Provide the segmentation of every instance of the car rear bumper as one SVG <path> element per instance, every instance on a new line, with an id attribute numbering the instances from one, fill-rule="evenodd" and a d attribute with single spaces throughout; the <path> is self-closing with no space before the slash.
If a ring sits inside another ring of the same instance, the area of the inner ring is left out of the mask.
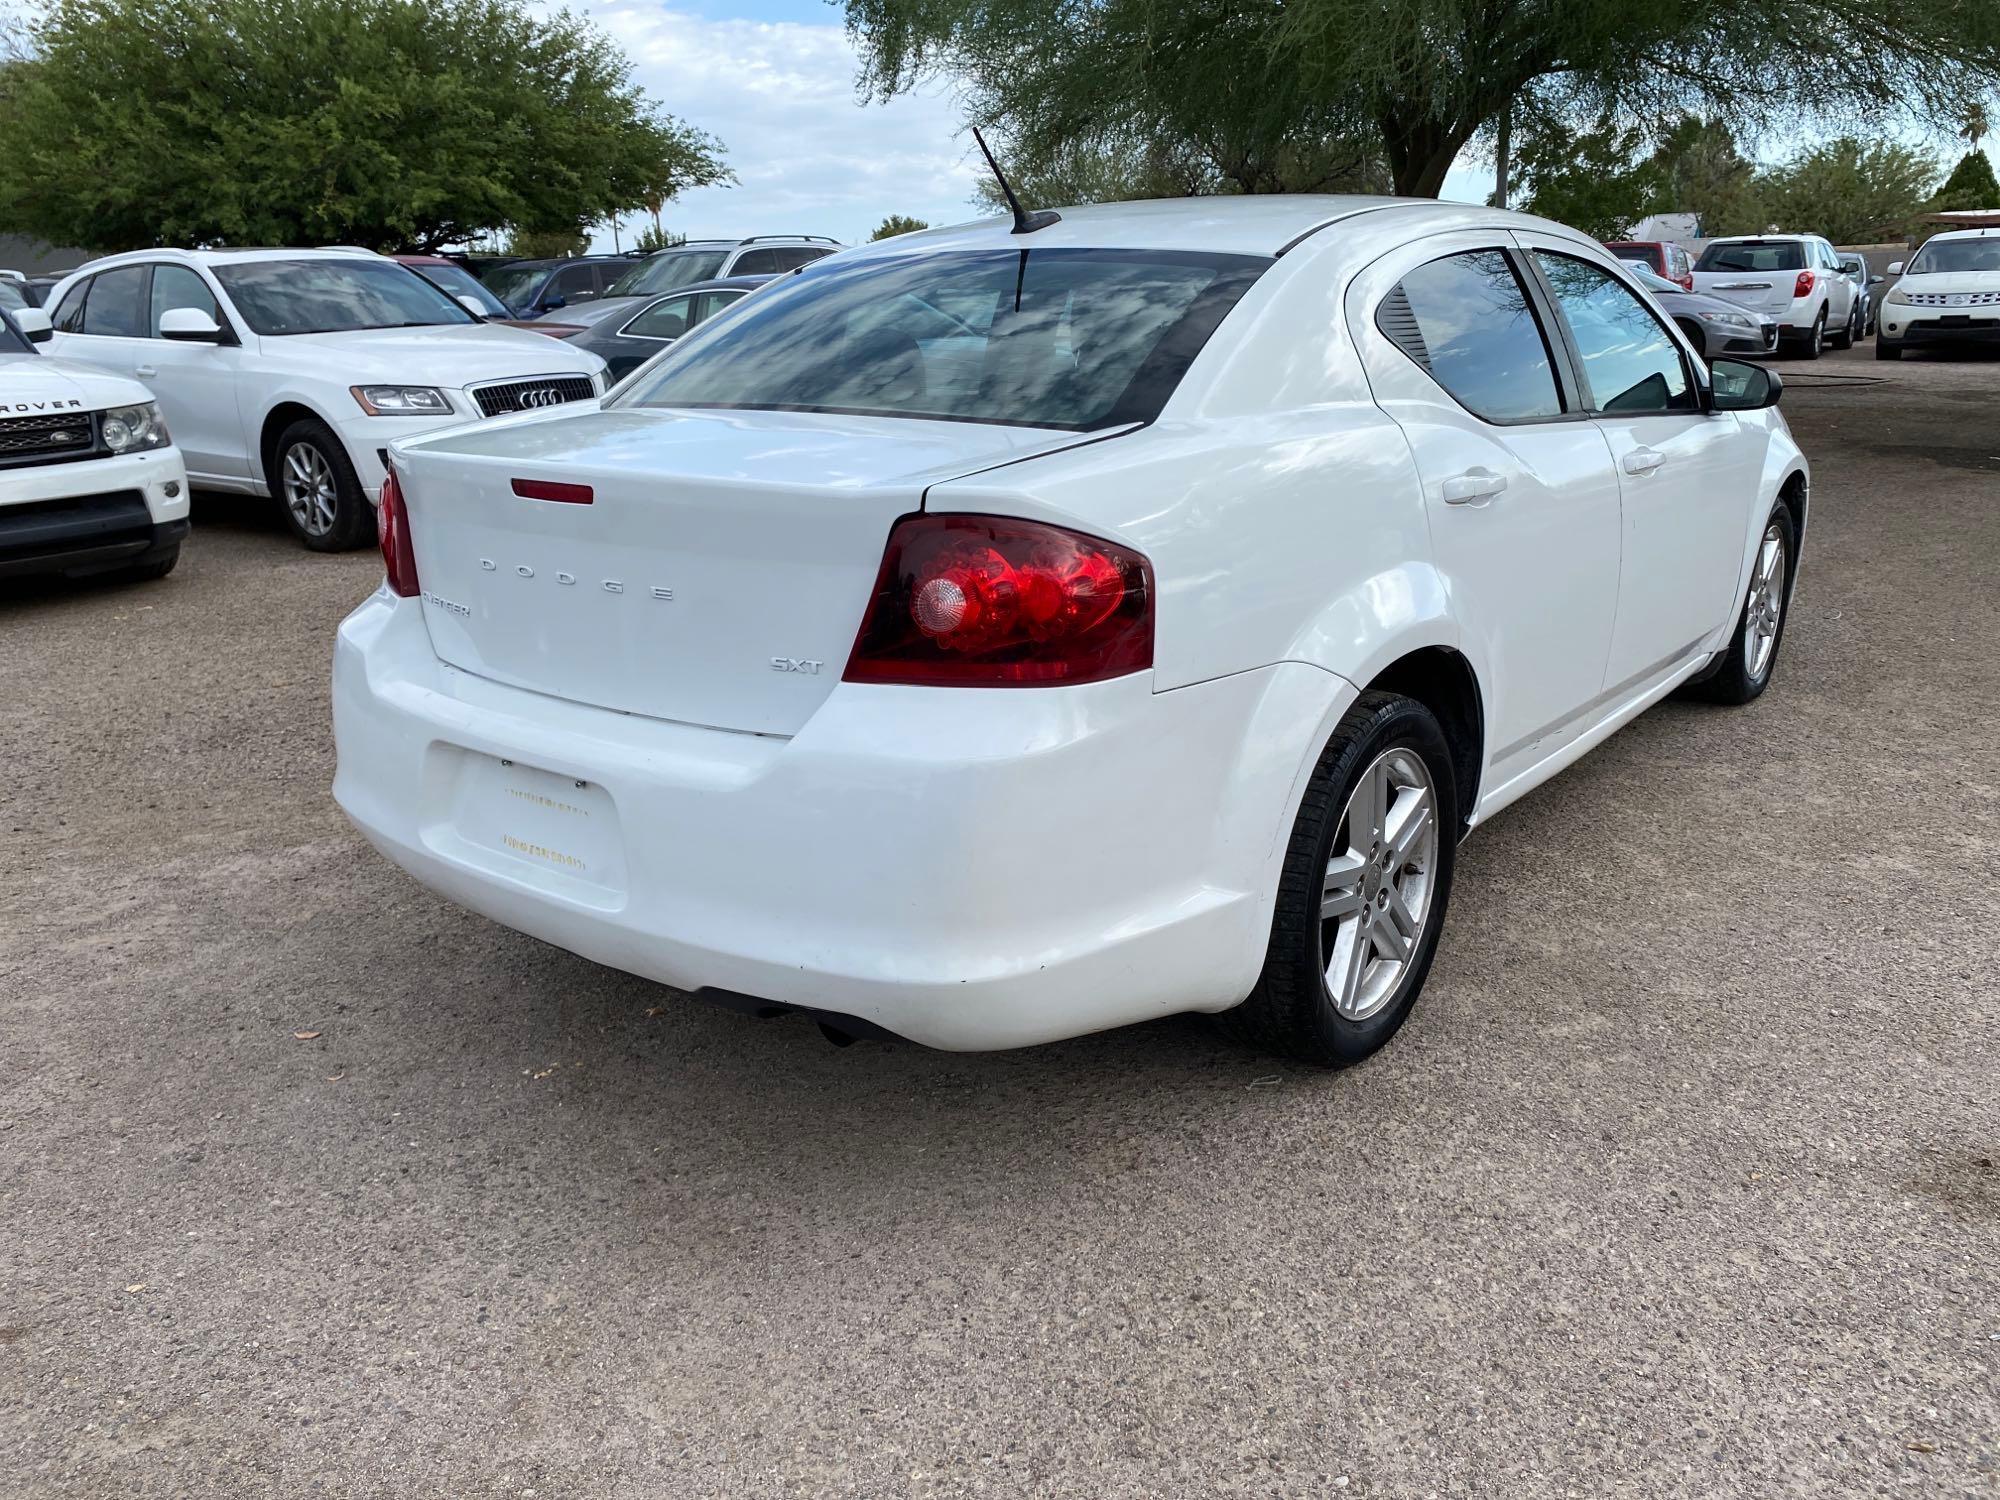
<path id="1" fill-rule="evenodd" d="M 1265 951 L 1278 863 L 1313 748 L 1355 691 L 1321 669 L 1288 663 L 1159 694 L 1146 674 L 1074 688 L 957 690 L 841 684 L 793 739 L 711 730 L 570 703 L 454 670 L 434 656 L 419 603 L 381 592 L 342 624 L 332 676 L 338 803 L 381 852 L 434 890 L 497 921 L 596 961 L 678 987 L 850 1018 L 935 1047 L 975 1050 L 1037 1043 L 1182 1011 L 1226 1009 L 1249 993 Z"/>
<path id="2" fill-rule="evenodd" d="M 172 447 L 131 455 L 0 470 L 0 576 L 52 573 L 81 576 L 154 561 L 178 545 L 188 529 L 188 489 L 180 453 Z"/>

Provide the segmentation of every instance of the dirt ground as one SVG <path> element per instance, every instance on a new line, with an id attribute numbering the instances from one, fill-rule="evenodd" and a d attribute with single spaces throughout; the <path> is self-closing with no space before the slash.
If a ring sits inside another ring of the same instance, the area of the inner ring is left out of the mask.
<path id="1" fill-rule="evenodd" d="M 447 907 L 375 856 L 333 807 L 326 681 L 333 628 L 380 576 L 375 556 L 301 553 L 262 504 L 203 496 L 181 570 L 153 586 L 15 586 L 0 615 L 0 1494 L 9 1497 L 1386 1496 L 2000 1497 L 2000 360 L 1873 362 L 1866 351 L 1787 368 L 1786 409 L 1817 468 L 1805 568 L 1774 689 L 1747 711 L 1666 704 L 1468 842 L 1441 954 L 1415 1018 L 1383 1056 L 1339 1077 L 1274 1064 L 1185 1019 L 1020 1053 L 958 1057 L 873 1041 L 836 1051 L 801 1021 L 757 1022 L 698 1005 Z"/>

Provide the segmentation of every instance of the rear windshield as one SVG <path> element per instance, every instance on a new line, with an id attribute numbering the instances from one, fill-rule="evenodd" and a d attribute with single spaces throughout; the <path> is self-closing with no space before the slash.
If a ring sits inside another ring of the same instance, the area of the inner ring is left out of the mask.
<path id="1" fill-rule="evenodd" d="M 1982 237 L 1962 240 L 1932 240 L 1921 249 L 1907 268 L 1908 274 L 1919 275 L 1961 272 L 2000 272 L 2000 237 L 1991 238 Z"/>
<path id="2" fill-rule="evenodd" d="M 766 289 L 705 332 L 693 336 L 632 384 L 616 405 L 788 410 L 942 419 L 1083 430 L 1153 419 L 1215 327 L 1272 260 L 1264 257 L 1136 250 L 1026 248 L 822 262 Z"/>
<path id="3" fill-rule="evenodd" d="M 1796 271 L 1805 268 L 1803 247 L 1795 242 L 1778 243 L 1712 243 L 1704 249 L 1694 269 L 1701 271 Z"/>

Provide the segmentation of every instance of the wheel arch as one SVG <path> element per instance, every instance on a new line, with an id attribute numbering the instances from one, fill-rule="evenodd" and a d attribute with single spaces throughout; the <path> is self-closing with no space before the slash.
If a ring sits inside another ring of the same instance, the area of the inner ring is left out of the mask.
<path id="1" fill-rule="evenodd" d="M 287 428 L 299 420 L 309 419 L 324 425 L 337 441 L 342 441 L 333 423 L 318 409 L 293 397 L 279 399 L 266 413 L 260 425 L 257 448 L 259 475 L 270 494 L 277 496 L 274 472 L 278 439 Z"/>
<path id="2" fill-rule="evenodd" d="M 1437 643 L 1409 651 L 1378 672 L 1365 685 L 1365 689 L 1395 693 L 1422 703 L 1440 722 L 1452 751 L 1460 838 L 1469 831 L 1471 816 L 1478 802 L 1485 757 L 1485 712 L 1482 692 L 1475 670 L 1462 651 Z"/>

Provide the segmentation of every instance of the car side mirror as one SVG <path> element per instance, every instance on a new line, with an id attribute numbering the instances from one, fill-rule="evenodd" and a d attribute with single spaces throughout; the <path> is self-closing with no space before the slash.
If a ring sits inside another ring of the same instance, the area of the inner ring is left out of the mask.
<path id="1" fill-rule="evenodd" d="M 1905 262 L 1901 261 L 1897 261 L 1889 264 L 1887 268 L 1887 275 L 1892 276 L 1901 275 L 1905 269 Z"/>
<path id="2" fill-rule="evenodd" d="M 1869 275 L 1868 282 L 1869 286 L 1881 284 L 1887 279 L 1884 275 L 1877 274 Z"/>
<path id="3" fill-rule="evenodd" d="M 168 309 L 161 316 L 158 327 L 159 336 L 170 341 L 220 343 L 223 337 L 221 328 L 209 314 L 197 308 L 181 307 Z"/>
<path id="4" fill-rule="evenodd" d="M 1770 368 L 1733 359 L 1718 358 L 1710 364 L 1712 408 L 1717 411 L 1753 411 L 1777 406 L 1781 398 L 1784 383 L 1778 372 Z"/>
<path id="5" fill-rule="evenodd" d="M 539 306 L 541 311 L 552 311 L 560 309 L 566 305 L 566 298 L 558 292 L 544 298 Z"/>
<path id="6" fill-rule="evenodd" d="M 456 297 L 456 301 L 476 318 L 484 322 L 487 316 L 483 305 L 474 297 L 469 294 L 461 294 Z"/>
<path id="7" fill-rule="evenodd" d="M 53 327 L 48 311 L 37 307 L 22 308 L 13 314 L 14 320 L 23 335 L 32 343 L 45 343 L 51 340 L 53 335 Z"/>

